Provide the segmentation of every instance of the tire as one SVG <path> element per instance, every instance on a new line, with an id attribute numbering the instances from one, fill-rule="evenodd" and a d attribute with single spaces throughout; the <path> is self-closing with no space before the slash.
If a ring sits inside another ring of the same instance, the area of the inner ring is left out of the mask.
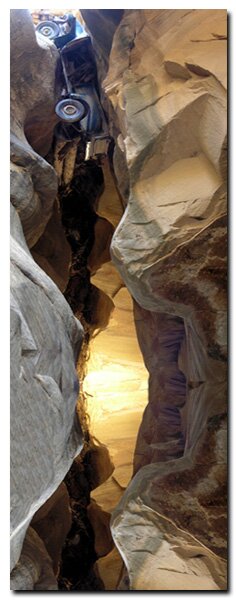
<path id="1" fill-rule="evenodd" d="M 60 119 L 68 123 L 71 123 L 82 120 L 86 113 L 86 109 L 84 105 L 78 100 L 72 98 L 68 98 L 58 102 L 55 108 L 55 112 Z"/>
<path id="2" fill-rule="evenodd" d="M 59 34 L 60 33 L 60 29 L 58 25 L 53 21 L 43 21 L 36 26 L 36 31 L 48 39 L 52 40 L 56 38 Z"/>

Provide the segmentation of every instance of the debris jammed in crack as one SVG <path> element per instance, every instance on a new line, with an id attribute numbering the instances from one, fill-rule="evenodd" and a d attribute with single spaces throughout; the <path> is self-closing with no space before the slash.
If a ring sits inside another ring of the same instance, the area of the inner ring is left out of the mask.
<path id="1" fill-rule="evenodd" d="M 92 324 L 93 316 L 95 290 L 90 282 L 90 272 L 88 268 L 87 262 L 93 246 L 95 239 L 94 229 L 97 218 L 95 210 L 97 200 L 103 189 L 103 177 L 102 168 L 93 161 L 90 161 L 77 166 L 75 162 L 75 168 L 72 180 L 67 188 L 61 187 L 59 193 L 62 216 L 62 222 L 65 229 L 67 239 L 71 247 L 72 253 L 72 263 L 70 268 L 69 281 L 64 294 L 73 311 L 88 324 Z"/>
<path id="2" fill-rule="evenodd" d="M 87 264 L 95 241 L 95 227 L 98 217 L 95 211 L 98 201 L 104 187 L 103 168 L 94 161 L 80 162 L 81 147 L 77 151 L 72 179 L 66 186 L 60 185 L 59 194 L 62 222 L 69 243 L 71 247 L 72 257 L 68 284 L 65 290 L 64 295 L 72 309 L 83 325 L 84 329 L 84 338 L 78 366 L 80 381 L 80 392 L 77 408 L 84 433 L 85 439 L 84 449 L 79 458 L 73 463 L 72 467 L 65 480 L 69 492 L 72 514 L 72 526 L 65 543 L 62 551 L 60 575 L 58 581 L 59 589 L 76 590 L 103 590 L 104 586 L 97 572 L 95 563 L 98 557 L 94 547 L 94 533 L 87 514 L 87 509 L 90 504 L 90 493 L 94 486 L 99 485 L 99 473 L 96 474 L 96 465 L 93 461 L 94 454 L 98 454 L 101 446 L 95 446 L 89 430 L 89 418 L 86 412 L 86 393 L 83 387 L 83 382 L 86 372 L 86 364 L 89 357 L 89 344 L 91 336 L 94 330 L 99 328 L 99 321 L 97 307 L 100 291 L 90 281 L 91 274 Z M 109 474 L 113 467 L 107 454 Z"/>
<path id="3" fill-rule="evenodd" d="M 59 590 L 103 590 L 104 586 L 94 569 L 94 565 L 97 559 L 96 553 L 94 547 L 94 534 L 93 529 L 87 515 L 87 508 L 90 503 L 91 479 L 91 473 L 92 467 L 89 463 L 88 456 L 89 450 L 87 450 L 73 464 L 65 480 L 66 485 L 70 496 L 70 501 L 72 513 L 72 526 L 69 532 L 62 551 L 61 558 L 61 566 L 58 581 Z"/>
<path id="4" fill-rule="evenodd" d="M 90 281 L 91 274 L 88 265 L 88 259 L 91 253 L 95 239 L 94 230 L 98 217 L 95 211 L 98 200 L 104 188 L 103 168 L 94 161 L 80 162 L 81 149 L 79 146 L 75 159 L 73 175 L 69 184 L 61 185 L 59 189 L 59 194 L 62 222 L 72 253 L 72 257 L 68 284 L 63 295 L 83 325 L 85 334 L 78 367 L 79 371 L 81 388 L 78 403 L 78 409 L 85 436 L 85 442 L 84 449 L 79 458 L 74 462 L 70 471 L 65 480 L 69 493 L 72 512 L 72 526 L 65 543 L 62 553 L 59 581 L 59 589 L 76 590 L 103 590 L 104 586 L 94 567 L 97 557 L 94 547 L 94 533 L 87 514 L 87 509 L 90 503 L 90 493 L 97 475 L 92 459 L 94 452 L 94 445 L 89 430 L 89 423 L 86 413 L 86 394 L 83 389 L 83 381 L 86 371 L 86 365 L 89 355 L 89 342 L 94 329 L 99 329 L 99 323 L 97 319 L 97 305 L 99 298 L 99 291 Z"/>

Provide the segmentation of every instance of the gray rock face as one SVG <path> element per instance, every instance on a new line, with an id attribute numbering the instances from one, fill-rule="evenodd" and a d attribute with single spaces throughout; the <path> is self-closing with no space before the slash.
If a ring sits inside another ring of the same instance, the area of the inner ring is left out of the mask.
<path id="1" fill-rule="evenodd" d="M 97 9 L 90 10 L 82 9 L 81 13 L 91 33 L 94 37 L 99 47 L 99 54 L 103 56 L 106 62 L 112 45 L 112 39 L 117 26 L 121 20 L 124 10 L 122 9 L 112 9 L 108 10 L 104 9 L 95 10 Z"/>
<path id="2" fill-rule="evenodd" d="M 11 10 L 11 351 L 11 586 L 15 590 L 58 590 L 55 574 L 64 538 L 70 526 L 68 499 L 64 499 L 64 510 L 60 514 L 61 526 L 55 527 L 51 537 L 45 537 L 45 523 L 52 518 L 51 514 L 35 526 L 38 533 L 29 526 L 35 514 L 42 515 L 40 508 L 45 511 L 45 504 L 48 499 L 52 502 L 58 488 L 83 444 L 82 434 L 76 411 L 76 404 L 79 390 L 76 365 L 83 336 L 83 330 L 58 288 L 34 260 L 29 250 L 40 240 L 36 250 L 43 255 L 42 236 L 52 216 L 54 203 L 58 187 L 57 175 L 54 169 L 44 158 L 51 144 L 54 125 L 56 121 L 54 109 L 56 98 L 55 74 L 58 53 L 54 45 L 36 37 L 29 10 Z M 63 282 L 54 271 L 53 266 L 47 269 L 62 289 Z M 52 508 L 54 518 L 61 508 L 58 504 Z M 69 262 L 68 250 L 64 261 Z M 61 248 L 65 242 L 62 236 Z M 49 259 L 52 253 L 49 247 Z"/>
<path id="3" fill-rule="evenodd" d="M 29 10 L 19 9 L 11 9 L 11 16 L 11 162 L 11 200 L 19 213 L 27 243 L 31 247 L 35 244 L 43 232 L 52 212 L 54 200 L 57 192 L 57 176 L 55 170 L 42 158 L 50 148 L 54 126 L 57 121 L 54 108 L 58 94 L 55 82 L 55 75 L 58 52 L 54 44 L 43 40 L 42 36 L 36 37 L 35 31 Z M 32 135 L 31 122 L 35 123 Z"/>
<path id="4" fill-rule="evenodd" d="M 78 384 L 75 366 L 83 335 L 81 325 L 74 317 L 67 303 L 56 286 L 50 279 L 36 264 L 30 254 L 25 243 L 19 217 L 12 207 L 11 274 L 11 461 L 12 466 L 11 475 L 11 532 L 12 568 L 19 558 L 25 533 L 31 519 L 38 509 L 56 489 L 66 474 L 75 456 L 82 448 L 82 435 L 75 411 L 75 407 L 78 393 Z"/>
<path id="5" fill-rule="evenodd" d="M 32 256 L 36 262 L 57 285 L 62 292 L 64 291 L 68 282 L 69 274 L 69 268 L 71 257 L 71 249 L 66 239 L 64 230 L 62 225 L 58 199 L 56 199 L 53 208 L 52 216 L 48 222 L 42 236 L 39 239 L 36 244 L 31 249 Z"/>
<path id="6" fill-rule="evenodd" d="M 13 570 L 11 578 L 11 589 L 15 591 L 25 591 L 36 590 L 34 591 L 58 590 L 57 582 L 52 567 L 52 562 L 41 539 L 33 528 L 30 527 L 27 532 L 24 542 L 23 549 L 20 559 L 17 565 Z"/>
<path id="7" fill-rule="evenodd" d="M 58 119 L 55 115 L 54 107 L 60 93 L 56 86 L 55 77 L 56 66 L 58 58 L 58 51 L 53 43 L 36 34 L 29 10 L 25 9 L 11 9 L 10 13 L 11 43 L 11 130 L 22 140 L 25 133 L 29 142 L 38 153 L 45 157 L 51 145 L 53 129 Z"/>
<path id="8" fill-rule="evenodd" d="M 31 247 L 36 243 L 43 232 L 52 212 L 53 204 L 57 191 L 57 176 L 55 171 L 52 166 L 48 163 L 31 148 L 26 139 L 22 140 L 12 133 L 11 136 L 11 158 L 12 162 L 11 169 L 11 202 L 19 212 L 27 244 Z"/>

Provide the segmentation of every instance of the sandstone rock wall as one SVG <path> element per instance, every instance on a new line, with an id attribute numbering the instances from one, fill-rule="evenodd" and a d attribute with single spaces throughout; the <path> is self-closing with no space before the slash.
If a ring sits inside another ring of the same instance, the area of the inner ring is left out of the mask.
<path id="1" fill-rule="evenodd" d="M 54 114 L 55 92 L 55 72 L 57 57 L 57 51 L 53 44 L 49 45 L 40 38 L 38 43 L 29 11 L 21 9 L 11 10 L 11 162 L 11 200 L 20 215 L 24 233 L 29 247 L 33 246 L 42 234 L 51 215 L 53 204 L 57 191 L 57 177 L 54 170 L 30 145 L 25 134 L 25 126 L 29 114 L 34 113 L 34 119 L 38 122 L 38 134 L 46 138 L 50 148 L 52 137 L 52 133 L 55 122 Z"/>
<path id="2" fill-rule="evenodd" d="M 112 243 L 112 258 L 133 298 L 137 334 L 149 376 L 149 400 L 140 429 L 135 453 L 134 476 L 112 518 L 112 534 L 127 569 L 118 589 L 145 590 L 224 590 L 226 586 L 226 302 L 225 294 L 226 206 L 226 10 L 140 10 L 126 10 L 114 19 L 105 11 L 82 11 L 96 38 L 95 16 L 100 15 L 97 49 L 101 57 L 100 74 L 104 71 L 115 27 L 123 17 L 113 39 L 104 91 L 109 102 L 110 130 L 115 139 L 114 168 L 121 195 L 116 194 L 106 164 L 104 172 L 108 185 L 96 208 L 99 217 L 88 262 L 92 274 L 109 256 L 108 247 L 113 228 L 117 226 Z M 36 38 L 28 10 L 12 10 L 12 138 L 12 366 L 12 568 L 12 589 L 55 590 L 59 556 L 54 547 L 61 544 L 70 520 L 68 501 L 60 496 L 60 483 L 82 445 L 81 431 L 74 413 L 78 389 L 75 365 L 82 339 L 82 330 L 56 286 L 34 261 L 28 249 L 62 289 L 66 283 L 66 261 L 61 254 L 60 270 L 50 258 L 50 240 L 53 235 L 58 179 L 54 169 L 44 158 L 50 149 L 55 121 L 54 106 L 58 94 L 55 80 L 57 52 L 53 45 Z M 45 535 L 45 524 L 50 522 L 51 498 L 57 514 L 65 513 L 65 527 L 51 538 Z M 96 327 L 106 325 L 111 308 L 102 311 L 98 304 Z M 112 26 L 108 36 L 106 29 L 109 22 Z"/>
<path id="3" fill-rule="evenodd" d="M 52 144 L 54 127 L 58 120 L 54 110 L 55 105 L 60 96 L 60 80 L 56 77 L 58 72 L 58 52 L 54 44 L 45 40 L 41 35 L 36 36 L 29 10 L 19 9 L 11 9 L 11 174 L 11 202 L 19 213 L 25 237 L 28 245 L 32 250 L 35 260 L 57 284 L 61 290 L 65 289 L 68 279 L 68 271 L 71 255 L 60 220 L 56 198 L 58 186 L 58 176 L 50 163 L 44 159 Z"/>
<path id="4" fill-rule="evenodd" d="M 36 152 L 43 156 L 46 155 L 51 145 L 54 127 L 58 119 L 55 114 L 54 107 L 60 93 L 55 78 L 55 74 L 58 58 L 58 52 L 54 44 L 46 40 L 41 36 L 35 33 L 30 11 L 26 9 L 11 9 L 10 16 L 11 38 L 11 129 L 21 140 L 25 142 L 25 133 L 30 136 L 30 143 Z"/>
<path id="5" fill-rule="evenodd" d="M 36 265 L 26 245 L 18 215 L 13 207 L 13 213 L 11 221 L 12 229 L 11 272 L 12 277 L 11 286 L 12 297 L 11 305 L 11 445 L 12 479 L 11 483 L 12 553 L 12 567 L 19 557 L 24 537 L 28 524 L 36 511 L 56 489 L 64 477 L 74 457 L 82 446 L 81 430 L 74 411 L 78 393 L 78 384 L 75 366 L 82 339 L 82 327 L 74 318 L 69 307 L 56 286 L 44 272 Z"/>
<path id="6" fill-rule="evenodd" d="M 117 132 L 114 164 L 116 176 L 127 207 L 112 239 L 112 258 L 135 301 L 134 306 L 137 332 L 146 365 L 150 373 L 149 386 L 149 404 L 144 414 L 136 447 L 135 468 L 136 474 L 121 503 L 114 512 L 112 528 L 114 539 L 126 563 L 131 589 L 167 589 L 163 583 L 162 562 L 171 563 L 176 577 L 169 589 L 225 589 L 226 521 L 226 258 L 226 53 L 227 19 L 225 10 L 143 10 L 126 10 L 114 37 L 104 89 L 112 105 L 113 133 Z M 185 547 L 184 555 L 180 549 L 183 542 Z"/>
<path id="7" fill-rule="evenodd" d="M 38 131 L 50 146 L 54 124 L 53 115 L 55 95 L 55 72 L 57 53 L 55 48 L 36 39 L 29 10 L 11 10 L 11 37 L 12 41 L 11 60 L 11 113 L 11 160 L 11 337 L 11 567 L 12 571 L 11 588 L 18 590 L 37 590 L 58 589 L 55 577 L 61 546 L 70 524 L 68 499 L 55 497 L 51 502 L 60 513 L 60 502 L 64 503 L 61 531 L 55 528 L 52 533 L 52 539 L 45 539 L 43 523 L 27 528 L 35 514 L 56 491 L 83 444 L 82 434 L 75 408 L 79 390 L 76 365 L 83 336 L 82 326 L 74 317 L 68 305 L 55 284 L 35 262 L 29 250 L 40 238 L 51 216 L 57 189 L 57 175 L 53 168 L 35 149 L 40 142 L 34 129 L 34 149 L 26 138 L 24 128 L 29 116 L 38 115 Z M 54 547 L 58 544 L 57 554 Z"/>

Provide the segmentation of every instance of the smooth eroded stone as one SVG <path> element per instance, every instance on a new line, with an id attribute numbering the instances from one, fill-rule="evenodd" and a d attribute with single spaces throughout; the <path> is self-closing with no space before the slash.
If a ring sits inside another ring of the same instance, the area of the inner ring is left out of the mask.
<path id="1" fill-rule="evenodd" d="M 227 299 L 226 295 L 227 225 L 227 178 L 226 143 L 227 135 L 226 54 L 227 16 L 225 10 L 160 9 L 126 10 L 114 36 L 109 61 L 109 69 L 103 84 L 104 90 L 112 105 L 113 132 L 117 134 L 114 166 L 117 182 L 128 206 L 114 234 L 111 246 L 111 257 L 134 300 L 136 329 L 145 364 L 149 372 L 149 401 L 139 430 L 134 459 L 134 477 L 113 515 L 112 531 L 115 542 L 124 559 L 131 589 L 139 590 L 226 589 L 225 563 L 227 526 L 226 485 L 226 395 Z M 195 538 L 196 556 L 187 549 L 193 544 L 191 536 Z M 186 543 L 186 555 L 179 548 Z"/>
<path id="2" fill-rule="evenodd" d="M 47 552 L 44 544 L 42 540 L 33 528 L 29 527 L 26 534 L 20 559 L 11 574 L 11 590 L 18 591 L 28 591 L 32 590 L 37 591 L 58 590 L 57 580 L 53 572 L 52 563 L 51 559 Z"/>
<path id="3" fill-rule="evenodd" d="M 78 393 L 78 382 L 75 366 L 82 340 L 83 332 L 81 325 L 74 317 L 67 303 L 52 280 L 36 265 L 25 243 L 19 217 L 12 207 L 11 271 L 11 495 L 11 531 L 12 567 L 19 558 L 26 529 L 34 514 L 56 489 L 62 481 L 74 458 L 79 452 L 82 446 L 82 435 L 76 412 L 76 404 Z"/>

